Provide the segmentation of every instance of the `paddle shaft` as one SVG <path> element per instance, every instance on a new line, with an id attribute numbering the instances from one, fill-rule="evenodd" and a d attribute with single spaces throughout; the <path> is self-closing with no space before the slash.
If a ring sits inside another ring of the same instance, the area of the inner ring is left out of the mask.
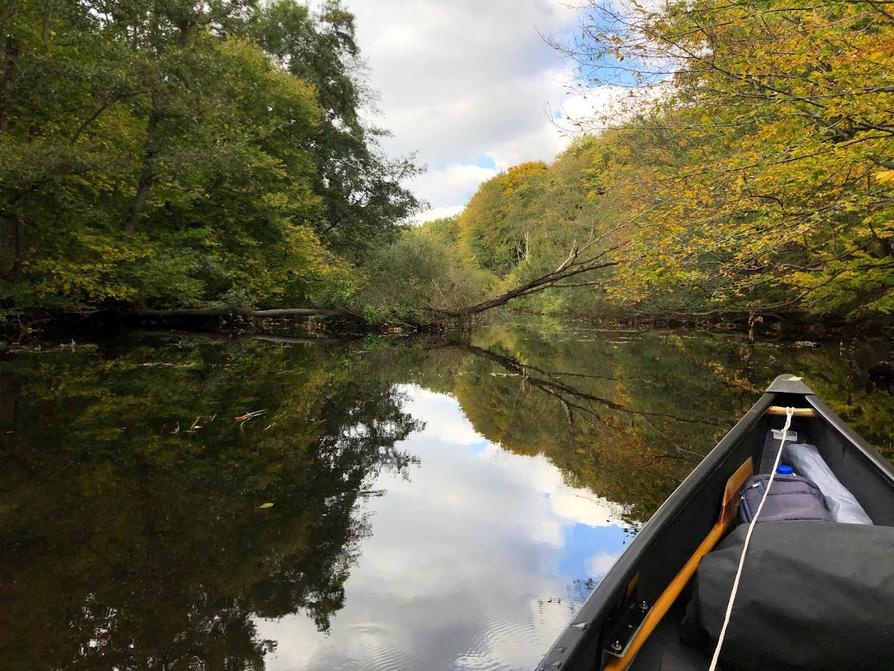
<path id="1" fill-rule="evenodd" d="M 625 671 L 633 661 L 637 654 L 686 586 L 695 573 L 701 559 L 713 549 L 727 530 L 736 512 L 739 494 L 746 481 L 753 472 L 753 460 L 749 457 L 733 474 L 726 483 L 721 509 L 717 521 L 697 548 L 653 605 L 623 656 L 612 659 L 603 667 L 603 671 Z"/>

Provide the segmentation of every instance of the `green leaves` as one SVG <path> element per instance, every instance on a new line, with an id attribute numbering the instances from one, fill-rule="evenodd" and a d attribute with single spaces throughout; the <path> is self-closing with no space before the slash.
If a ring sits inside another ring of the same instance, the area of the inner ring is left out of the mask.
<path id="1" fill-rule="evenodd" d="M 268 306 L 297 306 L 345 298 L 353 292 L 352 266 L 344 257 L 358 257 L 368 246 L 387 241 L 417 203 L 398 183 L 416 168 L 409 162 L 385 160 L 376 147 L 377 130 L 364 128 L 356 119 L 364 91 L 350 61 L 358 52 L 353 40 L 353 17 L 336 2 L 326 3 L 317 16 L 295 0 L 260 5 L 252 0 L 167 0 L 163 2 L 86 0 L 82 2 L 14 3 L 9 8 L 9 29 L 16 43 L 15 56 L 0 43 L 0 72 L 14 73 L 0 85 L 0 224 L 0 267 L 6 307 L 70 307 L 121 304 L 161 306 L 230 302 Z"/>
<path id="2" fill-rule="evenodd" d="M 363 259 L 370 248 L 394 241 L 401 226 L 419 207 L 418 200 L 401 184 L 421 171 L 410 158 L 389 159 L 382 154 L 377 140 L 388 131 L 361 123 L 359 111 L 364 103 L 365 85 L 361 77 L 362 66 L 358 59 L 359 51 L 355 41 L 353 16 L 336 0 L 325 1 L 315 17 L 305 6 L 292 0 L 277 0 L 259 8 L 252 16 L 248 32 L 265 50 L 283 63 L 292 76 L 313 85 L 321 109 L 312 136 L 314 166 L 316 171 L 313 188 L 321 198 L 322 209 L 312 219 L 314 230 L 331 249 L 355 261 Z"/>

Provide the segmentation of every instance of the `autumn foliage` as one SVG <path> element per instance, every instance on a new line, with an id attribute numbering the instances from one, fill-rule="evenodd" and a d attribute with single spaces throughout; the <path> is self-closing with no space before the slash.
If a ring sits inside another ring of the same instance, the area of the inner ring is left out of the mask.
<path id="1" fill-rule="evenodd" d="M 534 300 L 534 308 L 567 312 L 699 316 L 759 313 L 808 315 L 849 320 L 890 315 L 894 309 L 894 15 L 888 2 L 727 2 L 700 0 L 663 6 L 609 3 L 588 6 L 577 39 L 560 46 L 579 66 L 579 78 L 590 86 L 626 86 L 640 102 L 624 123 L 609 130 L 595 127 L 548 167 L 519 166 L 485 184 L 457 220 L 466 256 L 509 283 L 555 265 L 575 240 L 601 238 L 604 245 L 618 245 L 618 268 L 601 272 L 594 288 L 548 292 Z"/>

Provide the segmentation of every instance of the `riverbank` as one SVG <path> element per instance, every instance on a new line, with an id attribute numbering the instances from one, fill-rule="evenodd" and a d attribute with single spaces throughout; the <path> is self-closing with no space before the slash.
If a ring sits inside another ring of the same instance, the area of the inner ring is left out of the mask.
<path id="1" fill-rule="evenodd" d="M 339 337 L 349 338 L 371 334 L 415 335 L 466 332 L 481 325 L 527 320 L 543 321 L 583 327 L 596 327 L 614 331 L 620 328 L 637 331 L 686 329 L 710 333 L 732 333 L 745 335 L 750 342 L 771 341 L 808 343 L 839 338 L 851 339 L 884 338 L 894 336 L 894 320 L 870 319 L 849 321 L 831 320 L 823 322 L 801 314 L 752 316 L 737 314 L 718 314 L 707 317 L 676 314 L 618 314 L 602 317 L 594 315 L 558 315 L 515 309 L 505 309 L 464 322 L 444 320 L 419 323 L 407 320 L 372 321 L 355 312 L 324 308 L 252 309 L 240 307 L 128 310 L 93 310 L 32 313 L 0 322 L 0 337 L 11 341 L 42 334 L 63 337 L 67 334 L 112 332 L 122 330 L 165 330 L 238 335 L 245 334 L 276 334 L 284 336 Z"/>

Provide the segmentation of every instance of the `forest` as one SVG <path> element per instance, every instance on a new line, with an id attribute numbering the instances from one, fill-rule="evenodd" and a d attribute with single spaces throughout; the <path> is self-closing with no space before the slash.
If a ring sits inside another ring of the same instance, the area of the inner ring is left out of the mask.
<path id="1" fill-rule="evenodd" d="M 336 304 L 353 291 L 353 269 L 369 248 L 391 239 L 418 203 L 401 182 L 417 170 L 411 161 L 384 157 L 377 144 L 384 132 L 362 118 L 369 93 L 364 89 L 352 15 L 334 0 L 313 11 L 293 0 L 262 3 L 251 0 L 8 0 L 0 9 L 0 30 L 4 35 L 0 81 L 0 220 L 3 284 L 0 300 L 7 310 L 126 306 L 277 305 Z"/>
<path id="2" fill-rule="evenodd" d="M 507 296 L 521 290 L 523 308 L 537 312 L 592 316 L 754 319 L 796 317 L 803 321 L 886 322 L 894 307 L 894 18 L 889 5 L 871 2 L 705 2 L 672 3 L 659 13 L 635 6 L 624 11 L 593 3 L 576 40 L 555 46 L 579 64 L 580 78 L 592 84 L 629 88 L 626 122 L 599 129 L 595 119 L 566 151 L 548 165 L 537 161 L 514 166 L 481 186 L 461 215 L 410 232 L 390 254 L 433 258 L 428 285 L 405 278 L 403 290 L 396 288 L 405 267 L 388 284 L 395 304 L 430 305 L 447 312 L 463 311 L 481 295 Z"/>
<path id="3" fill-rule="evenodd" d="M 36 310 L 179 308 L 332 308 L 350 312 L 371 325 L 399 321 L 417 324 L 462 320 L 504 305 L 532 312 L 592 317 L 756 320 L 793 318 L 812 322 L 889 324 L 894 305 L 894 11 L 890 2 L 778 0 L 734 2 L 584 3 L 577 33 L 552 45 L 576 70 L 582 90 L 606 86 L 628 90 L 623 109 L 610 118 L 584 120 L 572 145 L 551 163 L 531 162 L 512 167 L 482 185 L 460 215 L 414 227 L 421 206 L 407 185 L 420 169 L 410 157 L 387 157 L 378 143 L 385 132 L 364 119 L 369 97 L 350 13 L 334 0 L 313 11 L 297 1 L 7 0 L 0 14 L 4 43 L 0 59 L 0 311 L 7 317 Z"/>

